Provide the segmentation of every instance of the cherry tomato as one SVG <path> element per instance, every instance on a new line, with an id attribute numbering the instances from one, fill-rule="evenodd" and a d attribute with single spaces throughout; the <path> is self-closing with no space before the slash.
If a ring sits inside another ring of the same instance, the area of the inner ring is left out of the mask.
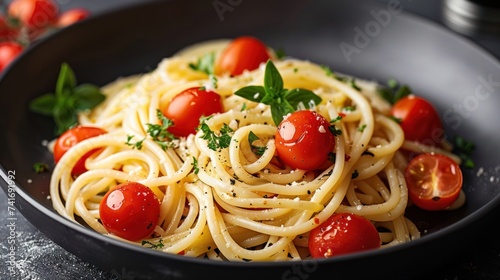
<path id="1" fill-rule="evenodd" d="M 293 113 L 288 116 L 279 124 L 277 132 L 275 136 L 276 146 L 278 155 L 283 162 L 292 168 L 296 169 L 313 170 L 320 168 L 328 160 L 330 153 L 335 149 L 335 137 L 329 128 L 330 125 L 327 119 L 316 112 L 308 110 L 301 110 Z"/>
<path id="2" fill-rule="evenodd" d="M 406 167 L 404 175 L 407 183 L 410 199 L 419 207 L 425 210 L 442 210 L 451 205 L 458 198 L 463 182 L 462 173 L 457 163 L 445 155 L 425 153 L 413 158 Z"/>
<path id="3" fill-rule="evenodd" d="M 8 15 L 21 21 L 22 24 L 32 31 L 37 30 L 43 29 L 48 26 L 54 24 L 57 18 L 59 12 L 58 7 L 55 1 L 51 0 L 13 0 L 8 7 Z"/>
<path id="4" fill-rule="evenodd" d="M 72 147 L 78 143 L 86 139 L 94 137 L 106 133 L 103 129 L 95 127 L 77 126 L 66 131 L 58 138 L 55 144 L 54 149 L 54 159 L 56 163 L 60 160 L 63 155 Z M 74 167 L 72 171 L 72 176 L 77 176 L 83 173 L 87 170 L 85 166 L 85 161 L 94 153 L 100 149 L 95 149 L 88 152 L 81 157 L 77 162 Z"/>
<path id="5" fill-rule="evenodd" d="M 23 46 L 17 43 L 13 42 L 0 42 L 0 72 L 4 70 L 23 50 Z"/>
<path id="6" fill-rule="evenodd" d="M 65 27 L 75 23 L 86 18 L 90 15 L 89 11 L 83 8 L 76 8 L 63 12 L 58 18 L 56 24 L 57 27 Z"/>
<path id="7" fill-rule="evenodd" d="M 266 45 L 256 38 L 247 36 L 243 36 L 233 40 L 221 54 L 217 61 L 215 69 L 217 74 L 228 73 L 233 76 L 240 75 L 245 70 L 253 70 L 259 67 L 260 64 L 269 60 L 270 58 Z"/>
<path id="8" fill-rule="evenodd" d="M 432 104 L 423 98 L 412 95 L 404 97 L 395 103 L 391 110 L 391 114 L 397 119 L 400 120 L 400 124 L 407 140 L 416 141 L 429 145 L 439 145 L 442 141 L 444 132 L 442 124 L 438 114 Z"/>
<path id="9" fill-rule="evenodd" d="M 343 213 L 334 214 L 324 222 L 310 232 L 308 244 L 310 253 L 313 258 L 325 258 L 379 248 L 381 245 L 380 237 L 376 228 L 370 221 L 363 217 L 355 214 Z"/>
<path id="10" fill-rule="evenodd" d="M 204 90 L 198 87 L 193 87 L 183 91 L 174 97 L 168 105 L 161 112 L 174 123 L 167 130 L 177 136 L 187 136 L 196 133 L 196 129 L 199 124 L 199 119 L 203 116 L 210 116 L 210 115 L 223 112 L 223 108 L 220 95 L 215 92 Z"/>
<path id="11" fill-rule="evenodd" d="M 137 182 L 128 182 L 119 185 L 107 192 L 100 203 L 99 212 L 101 221 L 104 227 L 112 234 L 131 241 L 136 241 L 148 237 L 154 230 L 157 224 L 160 212 L 160 202 L 152 190 L 146 186 Z"/>

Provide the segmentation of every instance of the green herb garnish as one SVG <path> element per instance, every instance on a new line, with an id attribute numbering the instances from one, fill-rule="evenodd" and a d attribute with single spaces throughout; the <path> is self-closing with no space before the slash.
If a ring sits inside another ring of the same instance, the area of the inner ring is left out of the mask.
<path id="1" fill-rule="evenodd" d="M 147 248 L 156 249 L 160 249 L 164 247 L 163 241 L 161 238 L 158 243 L 155 244 L 147 240 L 143 240 L 141 243 L 142 246 L 148 245 L 149 247 Z"/>
<path id="2" fill-rule="evenodd" d="M 157 109 L 157 117 L 159 121 L 160 119 L 161 124 L 147 124 L 147 132 L 149 136 L 153 139 L 153 141 L 160 145 L 163 150 L 165 150 L 170 147 L 174 146 L 171 141 L 177 138 L 173 134 L 168 131 L 168 128 L 173 125 L 173 122 L 169 119 L 165 117 L 161 111 Z"/>
<path id="3" fill-rule="evenodd" d="M 364 124 L 360 126 L 360 128 L 359 126 L 357 130 L 360 132 L 363 132 L 367 126 L 368 125 Z"/>
<path id="4" fill-rule="evenodd" d="M 251 101 L 262 103 L 270 106 L 273 120 L 276 125 L 280 123 L 286 115 L 292 113 L 302 107 L 308 109 L 320 103 L 321 102 L 321 98 L 313 92 L 305 89 L 297 88 L 289 90 L 284 88 L 283 80 L 279 72 L 270 59 L 266 64 L 264 80 L 264 86 L 250 86 L 244 87 L 236 91 L 235 94 Z"/>
<path id="5" fill-rule="evenodd" d="M 192 70 L 203 72 L 209 75 L 215 74 L 214 73 L 215 57 L 215 53 L 211 52 L 199 58 L 198 59 L 195 63 L 191 63 L 188 65 Z"/>
<path id="6" fill-rule="evenodd" d="M 77 124 L 77 113 L 92 109 L 103 101 L 105 97 L 98 86 L 86 83 L 77 86 L 77 82 L 73 71 L 67 63 L 63 63 L 56 84 L 55 93 L 47 93 L 31 101 L 29 105 L 31 111 L 47 116 L 52 116 L 57 126 L 56 135 L 60 134 Z"/>
<path id="7" fill-rule="evenodd" d="M 394 79 L 389 79 L 387 83 L 387 86 L 382 86 L 377 88 L 377 91 L 381 96 L 383 98 L 391 104 L 395 104 L 398 100 L 412 93 L 412 91 L 409 86 L 405 85 L 401 85 Z"/>
<path id="8" fill-rule="evenodd" d="M 132 147 L 137 149 L 140 150 L 142 149 L 143 143 L 146 138 L 145 136 L 142 140 L 135 142 L 131 142 L 134 137 L 133 135 L 127 135 L 127 138 L 125 144 Z"/>
<path id="9" fill-rule="evenodd" d="M 262 156 L 267 149 L 267 147 L 265 146 L 258 146 L 253 144 L 253 142 L 254 142 L 261 139 L 252 131 L 251 130 L 248 136 L 248 141 L 250 144 L 251 149 L 253 153 L 259 156 Z"/>
<path id="10" fill-rule="evenodd" d="M 168 148 L 175 147 L 174 143 L 171 141 L 177 138 L 174 135 L 168 131 L 168 128 L 174 124 L 170 119 L 166 118 L 160 110 L 157 110 L 157 117 L 159 121 L 160 119 L 161 124 L 153 124 L 147 123 L 147 133 L 152 139 L 156 143 L 164 150 L 167 150 Z M 140 140 L 134 143 L 130 141 L 135 137 L 132 135 L 127 135 L 127 139 L 125 144 L 133 147 L 138 149 L 138 150 L 142 149 L 143 143 L 147 136 Z"/>
<path id="11" fill-rule="evenodd" d="M 471 156 L 475 149 L 475 144 L 472 142 L 467 140 L 460 136 L 456 136 L 454 140 L 455 147 L 456 153 L 462 160 L 462 165 L 467 168 L 474 168 L 475 164 L 471 157 Z"/>
<path id="12" fill-rule="evenodd" d="M 353 78 L 352 77 L 349 81 L 349 83 L 351 86 L 353 88 L 358 91 L 359 91 L 363 90 L 356 84 L 356 80 Z"/>
<path id="13" fill-rule="evenodd" d="M 230 133 L 234 131 L 228 126 L 225 122 L 218 135 L 213 131 L 210 128 L 205 122 L 201 122 L 200 128 L 203 133 L 202 138 L 203 139 L 208 141 L 208 146 L 210 149 L 215 151 L 229 147 L 231 139 Z"/>
<path id="14" fill-rule="evenodd" d="M 199 172 L 199 170 L 197 158 L 196 159 L 193 155 L 193 161 L 192 165 L 194 170 L 194 174 L 198 174 Z"/>
<path id="15" fill-rule="evenodd" d="M 359 171 L 355 169 L 351 175 L 351 179 L 356 179 L 359 175 Z"/>
<path id="16" fill-rule="evenodd" d="M 50 169 L 48 164 L 42 162 L 38 162 L 33 165 L 34 172 L 35 171 L 37 173 L 42 173 L 49 170 Z"/>

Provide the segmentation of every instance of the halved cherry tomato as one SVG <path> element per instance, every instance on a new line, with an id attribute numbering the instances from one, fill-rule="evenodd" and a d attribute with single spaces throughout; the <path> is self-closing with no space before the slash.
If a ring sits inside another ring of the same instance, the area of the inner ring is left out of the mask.
<path id="1" fill-rule="evenodd" d="M 313 170 L 320 168 L 328 159 L 335 146 L 335 137 L 329 128 L 330 125 L 327 119 L 316 112 L 308 110 L 301 110 L 293 113 L 288 116 L 279 124 L 277 132 L 275 136 L 276 148 L 278 155 L 283 162 L 292 168 L 296 169 Z"/>
<path id="2" fill-rule="evenodd" d="M 0 72 L 4 70 L 23 50 L 23 46 L 17 43 L 13 42 L 0 42 Z"/>
<path id="3" fill-rule="evenodd" d="M 391 110 L 391 114 L 397 119 L 400 120 L 400 124 L 407 140 L 416 141 L 429 145 L 439 145 L 442 141 L 444 133 L 442 123 L 437 112 L 431 103 L 424 98 L 413 95 L 404 97 L 395 103 Z"/>
<path id="4" fill-rule="evenodd" d="M 446 208 L 456 201 L 462 188 L 463 178 L 461 170 L 456 162 L 444 155 L 426 153 L 417 156 L 410 161 L 405 169 L 404 175 L 407 183 L 410 198 L 417 206 L 425 210 L 442 210 Z"/>
<path id="5" fill-rule="evenodd" d="M 308 244 L 310 253 L 313 258 L 325 258 L 379 248 L 381 245 L 380 237 L 376 228 L 370 221 L 363 217 L 355 214 L 345 213 L 332 214 L 333 215 L 324 222 L 310 232 Z"/>
<path id="6" fill-rule="evenodd" d="M 13 0 L 8 7 L 8 15 L 19 20 L 30 30 L 38 30 L 43 29 L 49 25 L 53 24 L 56 20 L 59 12 L 57 4 L 52 0 Z"/>
<path id="7" fill-rule="evenodd" d="M 216 73 L 219 74 L 228 73 L 233 76 L 240 75 L 245 70 L 253 70 L 259 67 L 260 64 L 269 60 L 270 58 L 266 45 L 256 38 L 248 36 L 243 36 L 233 40 L 221 54 L 217 61 L 215 68 Z"/>
<path id="8" fill-rule="evenodd" d="M 72 147 L 78 143 L 86 139 L 98 136 L 107 132 L 102 129 L 95 127 L 77 126 L 66 131 L 58 138 L 55 144 L 54 149 L 54 159 L 56 163 L 60 160 L 63 155 Z M 83 173 L 87 170 L 85 166 L 85 161 L 94 153 L 100 149 L 95 149 L 88 152 L 81 157 L 77 162 L 72 171 L 72 176 L 77 176 Z"/>
<path id="9" fill-rule="evenodd" d="M 87 9 L 81 8 L 75 8 L 66 11 L 59 15 L 59 16 L 56 22 L 56 26 L 59 27 L 65 27 L 87 18 L 90 14 L 90 13 Z"/>
<path id="10" fill-rule="evenodd" d="M 177 136 L 185 137 L 190 134 L 194 134 L 199 124 L 199 119 L 203 116 L 209 116 L 214 114 L 223 112 L 223 108 L 220 95 L 215 92 L 202 89 L 198 87 L 193 87 L 183 91 L 174 97 L 168 105 L 162 109 L 162 113 L 173 122 L 173 125 L 168 128 L 168 131 Z"/>
<path id="11" fill-rule="evenodd" d="M 154 230 L 157 224 L 160 212 L 160 202 L 152 190 L 146 186 L 137 182 L 127 182 L 119 185 L 107 192 L 100 203 L 99 212 L 101 222 L 108 232 L 125 239 L 132 241 L 136 241 L 148 237 Z"/>

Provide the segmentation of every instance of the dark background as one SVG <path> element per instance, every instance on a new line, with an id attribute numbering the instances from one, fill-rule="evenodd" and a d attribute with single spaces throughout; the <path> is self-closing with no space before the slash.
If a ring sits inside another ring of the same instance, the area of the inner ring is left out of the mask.
<path id="1" fill-rule="evenodd" d="M 15 212 L 16 222 L 15 237 L 17 242 L 16 263 L 16 268 L 22 279 L 128 279 L 125 271 L 103 271 L 96 267 L 81 260 L 63 249 L 47 238 L 22 217 L 21 213 Z M 468 253 L 458 257 L 458 260 L 450 264 L 443 265 L 439 270 L 429 273 L 426 279 L 446 280 L 479 279 L 500 279 L 500 224 L 496 221 L 500 216 L 500 209 L 492 215 L 484 233 L 479 240 L 474 240 L 475 246 Z M 405 11 L 419 15 L 447 28 L 451 26 L 443 15 L 446 8 L 446 4 L 451 2 L 428 0 L 401 0 Z M 500 32 L 496 30 L 485 30 L 484 26 L 488 26 L 489 22 L 470 20 L 474 25 L 468 26 L 467 30 L 474 30 L 462 35 L 478 44 L 496 56 L 500 58 Z M 61 11 L 76 7 L 84 7 L 90 10 L 93 15 L 105 12 L 122 5 L 138 2 L 140 0 L 57 0 Z M 2 252 L 8 252 L 7 238 L 11 232 L 7 226 L 1 225 L 0 230 Z M 8 217 L 7 197 L 4 192 L 0 192 L 0 218 Z M 3 260 L 0 264 L 0 279 L 4 279 L 8 274 L 5 256 L 2 256 Z M 496 13 L 497 20 L 496 25 L 500 30 L 500 11 L 490 6 L 489 10 L 484 10 L 485 14 Z M 481 3 L 486 1 L 476 0 L 476 2 Z M 8 220 L 1 224 L 7 224 Z M 442 263 L 448 263 L 444 259 Z"/>

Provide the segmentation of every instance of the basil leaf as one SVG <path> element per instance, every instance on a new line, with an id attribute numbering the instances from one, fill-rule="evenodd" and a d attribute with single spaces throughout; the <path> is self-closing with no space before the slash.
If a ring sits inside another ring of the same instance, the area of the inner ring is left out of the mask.
<path id="1" fill-rule="evenodd" d="M 56 135 L 60 134 L 66 130 L 77 124 L 77 111 L 82 110 L 92 109 L 104 100 L 105 96 L 101 93 L 100 88 L 94 85 L 84 84 L 76 86 L 76 79 L 73 71 L 67 63 L 63 63 L 61 67 L 55 88 L 55 94 L 49 93 L 36 98 L 30 102 L 29 106 L 32 111 L 48 116 L 52 116 L 57 127 Z"/>
<path id="2" fill-rule="evenodd" d="M 285 116 L 289 114 L 294 112 L 296 110 L 286 101 L 282 101 L 279 105 L 270 107 L 273 120 L 276 125 L 279 125 L 283 120 Z"/>
<path id="3" fill-rule="evenodd" d="M 266 92 L 264 96 L 261 101 L 261 103 L 273 106 L 276 102 L 276 104 L 281 102 L 281 98 L 282 99 L 279 93 L 272 90 L 266 90 Z"/>
<path id="4" fill-rule="evenodd" d="M 82 84 L 75 88 L 74 93 L 75 102 L 74 105 L 74 109 L 79 110 L 88 110 L 93 108 L 99 104 L 104 101 L 105 97 L 101 92 L 100 88 L 94 85 L 88 84 Z"/>
<path id="5" fill-rule="evenodd" d="M 290 104 L 294 109 L 298 109 L 301 104 L 306 108 L 309 109 L 321 103 L 322 99 L 317 95 L 313 92 L 306 89 L 296 88 L 286 92 L 284 96 L 285 98 Z"/>
<path id="6" fill-rule="evenodd" d="M 238 90 L 234 93 L 235 95 L 240 96 L 251 101 L 258 102 L 259 102 L 259 104 L 266 94 L 264 87 L 260 86 L 247 86 Z"/>
<path id="7" fill-rule="evenodd" d="M 61 67 L 59 75 L 57 80 L 55 92 L 56 97 L 61 97 L 70 95 L 76 85 L 76 79 L 74 73 L 67 63 L 63 63 Z"/>
<path id="8" fill-rule="evenodd" d="M 53 112 L 53 117 L 55 122 L 57 126 L 57 134 L 61 134 L 62 133 L 76 124 L 77 124 L 77 117 L 74 110 L 69 106 L 68 105 L 66 100 L 58 100 L 58 101 L 55 106 Z"/>
<path id="9" fill-rule="evenodd" d="M 34 112 L 47 116 L 52 116 L 52 113 L 56 104 L 56 99 L 54 95 L 55 94 L 50 93 L 41 96 L 31 101 L 29 105 L 30 109 Z"/>
<path id="10" fill-rule="evenodd" d="M 266 64 L 264 80 L 264 87 L 266 91 L 267 94 L 272 93 L 277 94 L 275 93 L 280 93 L 284 86 L 283 84 L 283 80 L 279 72 L 272 61 L 268 60 Z"/>
<path id="11" fill-rule="evenodd" d="M 248 141 L 251 145 L 254 141 L 261 139 L 252 131 L 250 131 L 248 135 Z"/>

